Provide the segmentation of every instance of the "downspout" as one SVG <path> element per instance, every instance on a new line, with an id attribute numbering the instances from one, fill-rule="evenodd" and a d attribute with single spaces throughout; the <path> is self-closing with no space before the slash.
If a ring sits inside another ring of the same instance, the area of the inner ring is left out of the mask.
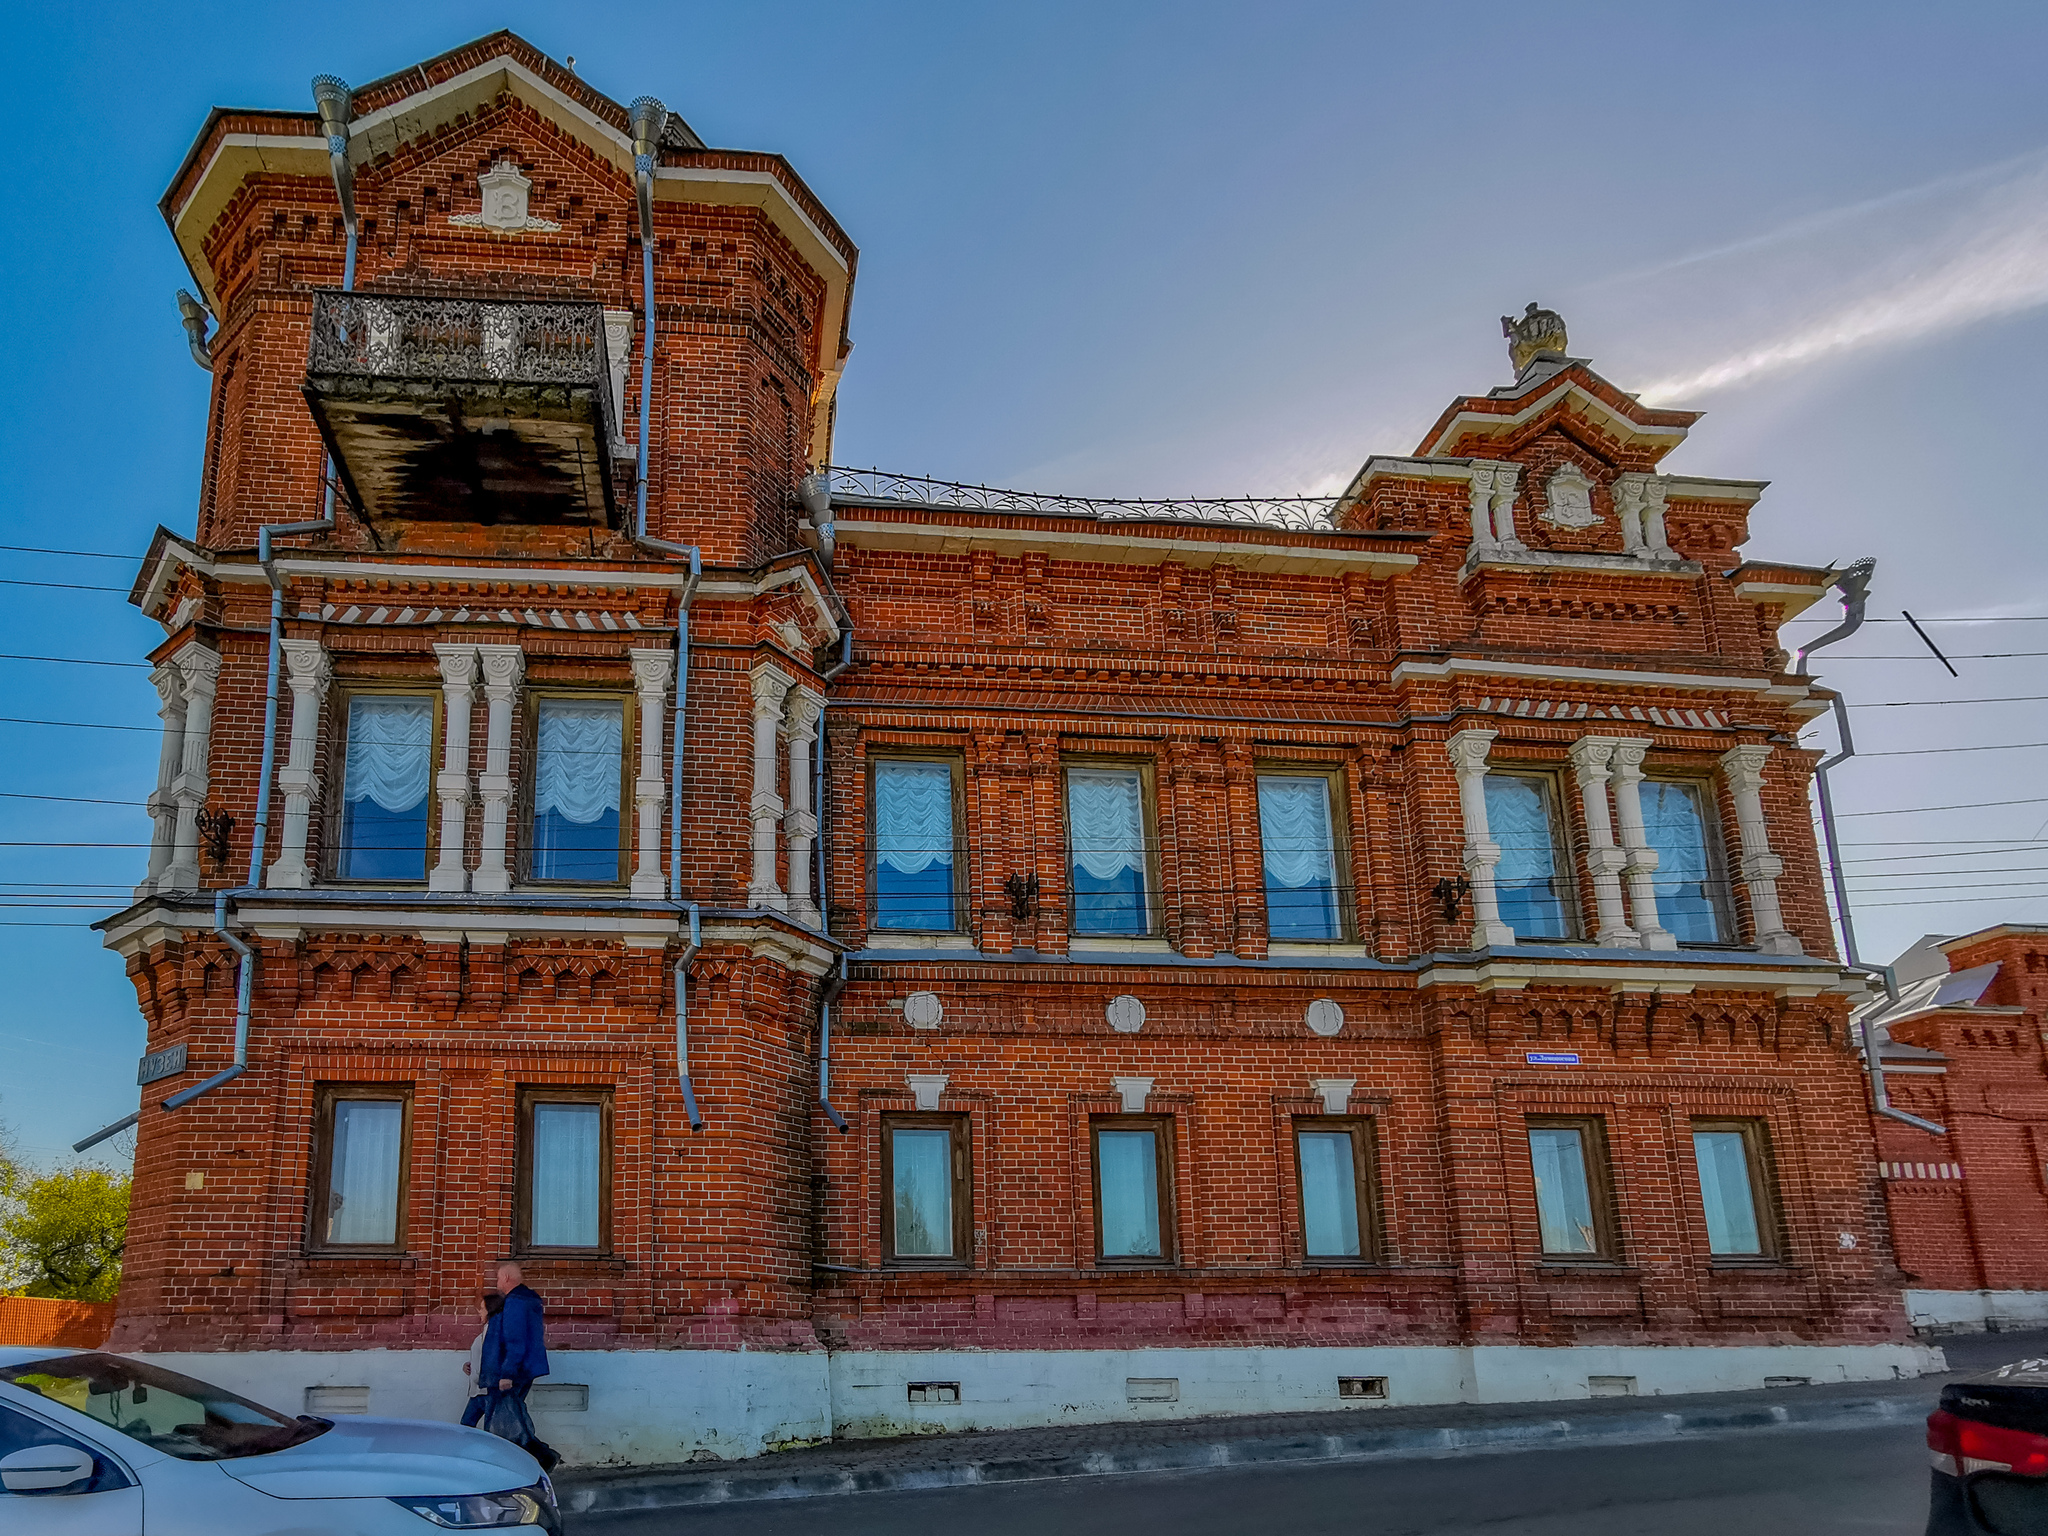
<path id="1" fill-rule="evenodd" d="M 842 1135 L 850 1132 L 849 1124 L 830 1102 L 831 1028 L 831 1008 L 848 983 L 848 961 L 843 951 L 839 956 L 837 968 L 826 980 L 820 999 L 820 1033 L 819 1102 L 826 1116 Z"/>
<path id="2" fill-rule="evenodd" d="M 187 334 L 189 347 L 195 362 L 210 373 L 213 367 L 207 330 L 209 316 L 204 304 L 187 290 L 179 289 L 176 296 L 182 324 Z"/>
<path id="3" fill-rule="evenodd" d="M 1814 772 L 1823 832 L 1828 853 L 1831 881 L 1842 930 L 1845 967 L 1882 980 L 1888 999 L 1897 1003 L 1898 993 L 1893 967 L 1868 965 L 1860 960 L 1839 848 L 1828 772 L 1856 755 L 1847 707 L 1839 691 L 1834 691 L 1831 706 L 1838 733 L 1838 750 L 1819 764 Z M 1813 653 L 1855 633 L 1864 621 L 1870 583 L 1877 561 L 1866 557 L 1833 574 L 1831 583 L 1841 595 L 1844 622 L 1799 649 L 1794 676 L 1809 677 L 1808 657 Z M 1890 1106 L 1873 1016 L 1866 1015 L 1860 1027 L 1862 1053 L 1875 1113 L 1933 1134 L 1946 1134 L 1946 1127 Z"/>
<path id="4" fill-rule="evenodd" d="M 674 969 L 674 989 L 676 1013 L 676 1043 L 679 1079 L 692 1132 L 701 1131 L 703 1122 L 695 1094 L 689 1066 L 688 1012 L 688 967 L 701 949 L 700 913 L 697 903 L 686 903 L 689 920 L 689 941 Z"/>
<path id="5" fill-rule="evenodd" d="M 643 331 L 634 543 L 655 553 L 688 559 L 690 575 L 679 597 L 677 616 L 675 701 L 672 719 L 672 738 L 668 899 L 689 911 L 690 938 L 673 971 L 679 1080 L 691 1129 L 701 1132 L 703 1121 L 689 1068 L 687 1019 L 689 966 L 702 948 L 699 905 L 682 901 L 682 852 L 683 787 L 690 652 L 690 609 L 703 575 L 700 548 L 651 537 L 647 531 L 648 480 L 652 381 L 656 314 L 653 290 L 653 177 L 659 138 L 667 118 L 666 108 L 652 96 L 642 96 L 629 106 L 633 142 L 636 198 L 642 249 L 642 297 Z"/>
<path id="6" fill-rule="evenodd" d="M 260 527 L 257 556 L 271 593 L 264 729 L 259 765 L 258 795 L 247 880 L 242 890 L 217 892 L 214 916 L 215 931 L 239 957 L 233 1062 L 228 1069 L 201 1083 L 171 1095 L 161 1102 L 165 1110 L 175 1110 L 247 1071 L 255 955 L 229 926 L 228 901 L 261 888 L 273 786 L 279 693 L 284 587 L 274 565 L 273 537 L 328 532 L 335 528 L 334 477 L 331 456 L 323 459 L 324 505 L 321 519 Z M 348 161 L 348 123 L 352 108 L 351 88 L 335 76 L 315 76 L 311 86 L 330 155 L 330 165 L 345 226 L 343 291 L 353 291 L 358 235 L 352 171 Z"/>

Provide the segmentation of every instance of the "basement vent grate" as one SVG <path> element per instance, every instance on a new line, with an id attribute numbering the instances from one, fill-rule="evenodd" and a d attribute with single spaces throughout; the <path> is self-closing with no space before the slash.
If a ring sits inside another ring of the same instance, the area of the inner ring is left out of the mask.
<path id="1" fill-rule="evenodd" d="M 527 1400 L 530 1409 L 540 1412 L 588 1412 L 590 1388 L 585 1384 L 555 1383 L 537 1383 L 530 1390 Z"/>
<path id="2" fill-rule="evenodd" d="M 317 1415 L 363 1415 L 369 1412 L 370 1389 L 366 1386 L 313 1386 L 305 1389 L 304 1400 L 305 1412 Z"/>
<path id="3" fill-rule="evenodd" d="M 914 1382 L 908 1384 L 908 1402 L 913 1403 L 958 1403 L 960 1399 L 960 1384 L 956 1382 Z"/>
<path id="4" fill-rule="evenodd" d="M 1341 1399 L 1376 1399 L 1383 1400 L 1388 1397 L 1388 1379 L 1383 1376 L 1338 1377 L 1338 1394 Z"/>
<path id="5" fill-rule="evenodd" d="M 1134 1402 L 1175 1402 L 1179 1400 L 1180 1388 L 1179 1378 L 1145 1378 L 1134 1377 L 1126 1379 L 1127 1400 Z"/>
<path id="6" fill-rule="evenodd" d="M 1611 1375 L 1593 1375 L 1586 1378 L 1589 1395 L 1593 1397 L 1627 1397 L 1637 1395 L 1637 1378 L 1633 1376 Z"/>
<path id="7" fill-rule="evenodd" d="M 1813 1381 L 1810 1377 L 1785 1375 L 1786 1376 L 1767 1376 L 1762 1383 L 1766 1389 L 1770 1389 L 1811 1386 Z"/>

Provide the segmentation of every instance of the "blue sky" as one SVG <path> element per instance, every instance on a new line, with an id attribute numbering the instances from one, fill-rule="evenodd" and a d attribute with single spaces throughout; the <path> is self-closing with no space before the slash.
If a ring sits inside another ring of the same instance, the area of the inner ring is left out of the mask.
<path id="1" fill-rule="evenodd" d="M 1506 381 L 1497 316 L 1536 298 L 1566 314 L 1577 351 L 1621 386 L 1709 412 L 1671 469 L 1770 480 L 1750 552 L 1811 563 L 1879 556 L 1874 614 L 1952 618 L 2048 614 L 2040 438 L 2048 331 L 2048 10 L 2037 5 L 1531 4 L 762 4 L 17 7 L 0 24 L 16 82 L 0 101 L 12 172 L 0 212 L 0 264 L 14 365 L 0 377 L 0 543 L 139 554 L 155 524 L 191 530 L 207 384 L 187 355 L 170 296 L 187 279 L 155 204 L 211 105 L 303 107 L 315 72 L 364 81 L 508 25 L 618 99 L 656 93 L 712 143 L 785 152 L 863 248 L 837 454 L 840 462 L 1046 490 L 1131 496 L 1331 490 L 1371 451 L 1406 451 L 1450 397 Z M 1851 838 L 1865 952 L 1887 958 L 1923 932 L 2048 918 L 2048 802 L 1905 815 L 1890 809 L 2045 797 L 2042 750 L 1868 758 L 1837 779 Z M 93 915 L 0 895 L 0 1117 L 35 1161 L 132 1108 L 142 1027 L 119 960 L 76 924 Z M 1876 624 L 1823 673 L 1857 700 L 1865 752 L 2048 740 L 2040 703 L 1888 709 L 1879 703 L 2042 693 L 2043 657 L 1959 660 L 1959 681 L 1916 653 L 1909 629 Z M 138 805 L 0 799 L 0 892 L 132 884 L 147 826 Z M 153 732 L 0 724 L 0 793 L 139 802 L 153 778 Z M 114 592 L 0 585 L 0 653 L 135 661 L 158 634 Z M 0 715 L 152 727 L 154 699 L 143 670 L 0 659 Z M 8 580 L 127 588 L 132 563 L 1 552 Z M 1943 624 L 1936 637 L 1958 654 L 2048 652 L 2048 623 Z"/>

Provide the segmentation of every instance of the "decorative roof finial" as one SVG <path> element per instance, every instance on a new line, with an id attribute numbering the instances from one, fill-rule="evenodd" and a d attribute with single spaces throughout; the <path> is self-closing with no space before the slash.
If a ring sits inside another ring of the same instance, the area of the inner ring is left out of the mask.
<path id="1" fill-rule="evenodd" d="M 1532 301 L 1521 319 L 1503 316 L 1501 320 L 1503 336 L 1510 340 L 1510 356 L 1518 378 L 1525 373 L 1540 354 L 1548 353 L 1563 357 L 1568 347 L 1567 331 L 1562 318 L 1554 311 L 1542 308 Z"/>

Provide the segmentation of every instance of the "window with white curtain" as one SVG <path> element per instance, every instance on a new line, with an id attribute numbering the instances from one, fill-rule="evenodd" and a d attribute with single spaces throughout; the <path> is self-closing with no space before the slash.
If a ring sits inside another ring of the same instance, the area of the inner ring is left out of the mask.
<path id="1" fill-rule="evenodd" d="M 1069 767 L 1066 774 L 1073 902 L 1072 932 L 1078 935 L 1145 936 L 1152 931 L 1143 776 L 1137 768 L 1098 769 Z"/>
<path id="2" fill-rule="evenodd" d="M 1694 1120 L 1693 1139 L 1710 1255 L 1729 1258 L 1766 1258 L 1774 1253 L 1777 1228 L 1772 1205 L 1764 1124 L 1755 1120 Z"/>
<path id="3" fill-rule="evenodd" d="M 1513 929 L 1517 938 L 1560 939 L 1573 935 L 1565 869 L 1552 782 L 1543 775 L 1488 772 L 1483 781 L 1490 839 L 1502 849 L 1494 874 L 1500 918 Z"/>
<path id="4" fill-rule="evenodd" d="M 873 770 L 874 876 L 875 927 L 885 929 L 952 931 L 958 926 L 955 878 L 955 770 L 950 762 L 887 759 L 875 761 Z"/>
<path id="5" fill-rule="evenodd" d="M 520 1246 L 527 1249 L 569 1249 L 602 1252 L 610 1247 L 611 1099 L 606 1091 L 529 1088 L 521 1096 L 520 1199 Z"/>
<path id="6" fill-rule="evenodd" d="M 1654 881 L 1659 920 L 1682 943 L 1721 943 L 1727 939 L 1723 890 L 1704 795 L 1705 786 L 1692 782 L 1645 780 L 1638 787 L 1647 843 L 1659 856 Z"/>
<path id="7" fill-rule="evenodd" d="M 1371 1191 L 1376 1175 L 1373 1134 L 1370 1122 L 1320 1117 L 1298 1120 L 1295 1128 L 1304 1256 L 1311 1261 L 1366 1261 L 1376 1257 Z"/>
<path id="8" fill-rule="evenodd" d="M 347 702 L 347 734 L 343 752 L 343 780 L 334 867 L 338 879 L 410 881 L 426 879 L 436 706 L 432 695 L 354 694 Z"/>
<path id="9" fill-rule="evenodd" d="M 890 1260 L 913 1265 L 936 1266 L 965 1263 L 971 1256 L 970 1182 L 967 1175 L 968 1125 L 960 1116 L 891 1116 L 883 1121 L 883 1147 L 888 1195 L 885 1213 L 885 1247 Z"/>
<path id="10" fill-rule="evenodd" d="M 1093 1128 L 1098 1249 L 1098 1260 L 1108 1263 L 1173 1263 L 1174 1235 L 1171 1214 L 1171 1148 L 1169 1123 L 1159 1118 L 1107 1117 L 1096 1120 Z"/>
<path id="11" fill-rule="evenodd" d="M 319 1248 L 403 1248 L 409 1090 L 399 1085 L 373 1085 L 361 1087 L 326 1086 L 317 1091 L 315 1127 L 315 1185 L 312 1202 L 312 1246 Z"/>
<path id="12" fill-rule="evenodd" d="M 622 698 L 584 695 L 540 695 L 534 700 L 529 879 L 615 884 L 623 879 L 622 816 L 626 706 Z"/>
<path id="13" fill-rule="evenodd" d="M 1329 777 L 1322 775 L 1259 774 L 1257 786 L 1269 939 L 1284 941 L 1333 941 L 1344 937 Z"/>

